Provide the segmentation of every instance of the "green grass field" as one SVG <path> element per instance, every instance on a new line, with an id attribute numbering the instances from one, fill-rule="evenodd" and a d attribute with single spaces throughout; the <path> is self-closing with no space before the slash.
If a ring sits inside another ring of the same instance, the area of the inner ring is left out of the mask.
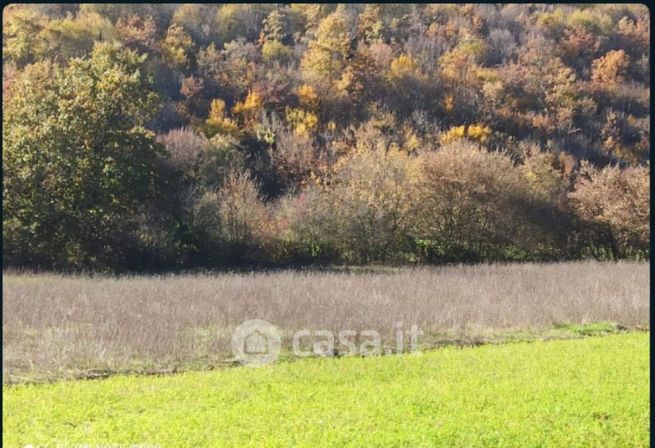
<path id="1" fill-rule="evenodd" d="M 245 367 L 158 377 L 118 376 L 107 379 L 3 387 L 3 446 L 64 446 L 124 444 L 144 444 L 164 447 L 193 446 L 425 446 L 607 447 L 648 446 L 649 437 L 649 333 L 632 333 L 574 340 L 490 345 L 467 349 L 448 348 L 422 354 L 365 358 L 312 359 L 252 369 Z"/>

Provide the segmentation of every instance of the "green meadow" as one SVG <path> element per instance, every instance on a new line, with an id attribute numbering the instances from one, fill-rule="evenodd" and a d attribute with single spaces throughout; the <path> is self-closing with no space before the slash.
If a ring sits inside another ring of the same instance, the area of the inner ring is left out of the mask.
<path id="1" fill-rule="evenodd" d="M 3 386 L 3 445 L 8 447 L 41 446 L 149 446 L 172 447 L 215 446 L 314 446 L 592 447 L 646 447 L 649 442 L 649 332 L 635 332 L 571 340 L 522 342 L 466 348 L 447 348 L 416 354 L 362 358 L 326 358 L 284 362 L 259 368 L 238 367 L 206 372 L 189 372 L 167 376 L 116 376 L 103 380 L 62 381 L 48 384 Z"/>

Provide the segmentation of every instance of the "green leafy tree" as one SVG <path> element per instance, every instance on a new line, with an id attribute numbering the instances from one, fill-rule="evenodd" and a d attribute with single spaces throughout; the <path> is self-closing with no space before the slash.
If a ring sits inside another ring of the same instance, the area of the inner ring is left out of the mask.
<path id="1" fill-rule="evenodd" d="M 11 85 L 12 93 L 3 114 L 4 232 L 5 257 L 14 262 L 67 268 L 120 266 L 138 246 L 137 230 L 141 207 L 156 197 L 159 174 L 156 163 L 160 148 L 155 142 L 153 133 L 144 127 L 156 104 L 150 81 L 141 69 L 143 58 L 114 44 L 100 44 L 95 47 L 89 59 L 72 59 L 67 67 L 62 68 L 47 62 L 30 65 Z"/>
<path id="2" fill-rule="evenodd" d="M 161 44 L 164 61 L 172 68 L 183 71 L 192 67 L 195 63 L 194 54 L 195 45 L 192 39 L 186 31 L 180 25 L 171 25 L 168 30 Z"/>
<path id="3" fill-rule="evenodd" d="M 20 5 L 11 5 L 3 10 L 3 62 L 12 62 L 20 66 L 30 63 L 35 62 L 41 54 L 45 51 L 46 43 L 43 38 L 42 33 L 45 26 L 45 22 L 44 18 L 35 12 Z"/>

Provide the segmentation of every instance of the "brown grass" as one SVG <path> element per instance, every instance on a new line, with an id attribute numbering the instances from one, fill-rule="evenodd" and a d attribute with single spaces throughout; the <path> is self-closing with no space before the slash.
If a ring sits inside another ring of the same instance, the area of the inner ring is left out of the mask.
<path id="1" fill-rule="evenodd" d="M 562 323 L 614 322 L 629 328 L 648 327 L 649 264 L 576 262 L 576 263 L 460 266 L 412 269 L 387 269 L 376 272 L 284 272 L 237 274 L 203 274 L 162 276 L 108 277 L 67 276 L 48 274 L 3 273 L 3 375 L 5 382 L 36 381 L 47 379 L 78 377 L 106 371 L 157 371 L 176 368 L 206 368 L 224 364 L 231 356 L 229 349 L 232 330 L 244 320 L 259 318 L 274 323 L 289 339 L 292 332 L 302 328 L 340 330 L 376 330 L 381 333 L 385 344 L 392 344 L 395 321 L 403 321 L 406 329 L 414 323 L 426 333 L 422 346 L 436 346 L 446 341 L 481 338 L 517 331 L 542 331 Z"/>

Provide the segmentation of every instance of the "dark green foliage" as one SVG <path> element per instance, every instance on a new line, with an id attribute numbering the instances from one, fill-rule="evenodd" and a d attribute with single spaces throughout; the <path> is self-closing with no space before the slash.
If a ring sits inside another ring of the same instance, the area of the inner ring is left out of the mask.
<path id="1" fill-rule="evenodd" d="M 90 267 L 121 266 L 139 246 L 137 228 L 148 203 L 156 198 L 162 181 L 156 162 L 163 149 L 155 143 L 154 134 L 144 127 L 156 99 L 149 82 L 140 69 L 141 58 L 114 45 L 98 45 L 88 60 L 72 60 L 65 69 L 44 61 L 30 66 L 12 83 L 10 98 L 5 104 L 3 123 L 4 229 L 5 256 L 14 262 L 59 267 Z"/>

